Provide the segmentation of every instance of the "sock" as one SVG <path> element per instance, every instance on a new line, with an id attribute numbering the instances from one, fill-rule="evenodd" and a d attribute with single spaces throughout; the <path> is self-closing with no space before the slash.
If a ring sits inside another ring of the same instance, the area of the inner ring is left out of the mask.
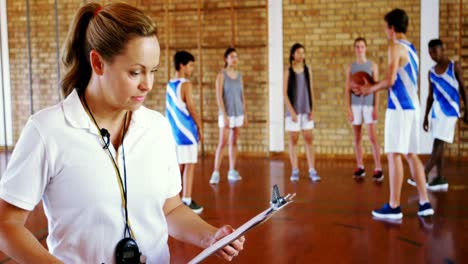
<path id="1" fill-rule="evenodd" d="M 382 168 L 375 168 L 375 171 L 382 171 Z"/>
<path id="2" fill-rule="evenodd" d="M 358 165 L 358 168 L 363 169 L 365 168 L 364 165 Z"/>
<path id="3" fill-rule="evenodd" d="M 314 169 L 316 168 L 310 168 L 309 171 L 309 173 L 316 173 L 318 172 Z"/>
<path id="4" fill-rule="evenodd" d="M 422 205 L 420 206 L 425 205 L 423 204 L 430 202 L 428 201 L 422 201 L 424 202 L 419 201 L 419 205 Z"/>
<path id="5" fill-rule="evenodd" d="M 187 205 L 190 205 L 192 201 L 191 197 L 183 197 L 182 200 L 183 203 Z"/>
<path id="6" fill-rule="evenodd" d="M 299 169 L 297 168 L 293 168 L 292 171 L 293 174 L 297 173 L 298 174 L 299 173 Z"/>

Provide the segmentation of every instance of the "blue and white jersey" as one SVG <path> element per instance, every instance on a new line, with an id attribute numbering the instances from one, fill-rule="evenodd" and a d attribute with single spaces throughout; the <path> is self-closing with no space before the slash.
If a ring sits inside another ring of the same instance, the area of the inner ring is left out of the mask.
<path id="1" fill-rule="evenodd" d="M 408 62 L 405 66 L 401 67 L 397 70 L 397 74 L 395 82 L 393 86 L 389 89 L 388 94 L 388 109 L 401 110 L 414 110 L 419 109 L 418 92 L 418 83 L 419 61 L 417 53 L 415 47 L 409 42 L 405 40 L 397 40 L 397 42 L 406 48 L 408 52 Z"/>
<path id="2" fill-rule="evenodd" d="M 179 145 L 190 145 L 197 144 L 198 140 L 198 132 L 196 124 L 189 112 L 184 101 L 182 99 L 181 90 L 183 82 L 184 83 L 189 81 L 186 78 L 172 79 L 167 85 L 166 92 L 166 116 L 168 119 L 171 126 L 173 135 L 178 146 Z"/>
<path id="3" fill-rule="evenodd" d="M 446 71 L 442 75 L 437 74 L 435 70 L 435 66 L 432 67 L 429 74 L 430 81 L 433 89 L 433 96 L 434 100 L 432 108 L 432 118 L 451 117 L 460 117 L 460 107 L 459 88 L 459 84 L 457 79 L 456 79 L 454 67 L 455 67 L 455 62 L 451 61 L 448 66 Z"/>

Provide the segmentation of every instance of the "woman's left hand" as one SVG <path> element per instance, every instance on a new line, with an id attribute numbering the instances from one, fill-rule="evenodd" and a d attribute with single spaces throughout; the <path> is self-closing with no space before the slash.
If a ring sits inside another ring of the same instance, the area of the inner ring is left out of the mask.
<path id="1" fill-rule="evenodd" d="M 243 245 L 245 241 L 245 237 L 241 235 L 241 237 L 236 240 L 235 240 L 228 245 L 218 251 L 216 254 L 222 258 L 228 261 L 230 261 L 239 254 L 239 252 L 243 250 Z M 224 225 L 216 231 L 216 232 L 213 236 L 210 242 L 211 242 L 210 245 L 214 244 L 214 243 L 233 232 L 234 232 L 234 230 L 231 226 L 227 225 Z"/>
<path id="2" fill-rule="evenodd" d="M 314 119 L 314 115 L 312 111 L 308 114 L 308 117 L 309 121 L 313 121 Z"/>

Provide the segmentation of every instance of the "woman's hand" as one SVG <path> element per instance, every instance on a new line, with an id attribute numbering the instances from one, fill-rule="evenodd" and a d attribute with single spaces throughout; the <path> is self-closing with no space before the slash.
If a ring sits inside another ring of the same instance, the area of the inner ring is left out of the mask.
<path id="1" fill-rule="evenodd" d="M 351 109 L 348 109 L 347 114 L 348 121 L 351 123 L 353 123 L 354 119 L 354 117 L 353 113 Z"/>
<path id="2" fill-rule="evenodd" d="M 243 245 L 245 241 L 245 237 L 241 235 L 241 237 L 236 240 L 235 240 L 228 245 L 221 249 L 216 253 L 218 256 L 228 261 L 232 261 L 233 258 L 239 254 L 239 252 L 243 250 Z M 227 235 L 235 231 L 232 227 L 228 225 L 225 225 L 218 229 L 211 239 L 210 244 L 211 245 L 213 244 Z"/>

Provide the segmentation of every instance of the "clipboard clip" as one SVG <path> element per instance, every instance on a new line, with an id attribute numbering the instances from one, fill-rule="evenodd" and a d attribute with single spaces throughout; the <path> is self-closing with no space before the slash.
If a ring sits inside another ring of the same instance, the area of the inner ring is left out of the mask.
<path id="1" fill-rule="evenodd" d="M 280 195 L 279 189 L 277 185 L 278 184 L 275 184 L 272 189 L 272 197 L 270 202 L 272 209 L 277 210 L 289 203 L 292 202 L 296 194 L 288 194 L 285 196 L 284 197 Z"/>

